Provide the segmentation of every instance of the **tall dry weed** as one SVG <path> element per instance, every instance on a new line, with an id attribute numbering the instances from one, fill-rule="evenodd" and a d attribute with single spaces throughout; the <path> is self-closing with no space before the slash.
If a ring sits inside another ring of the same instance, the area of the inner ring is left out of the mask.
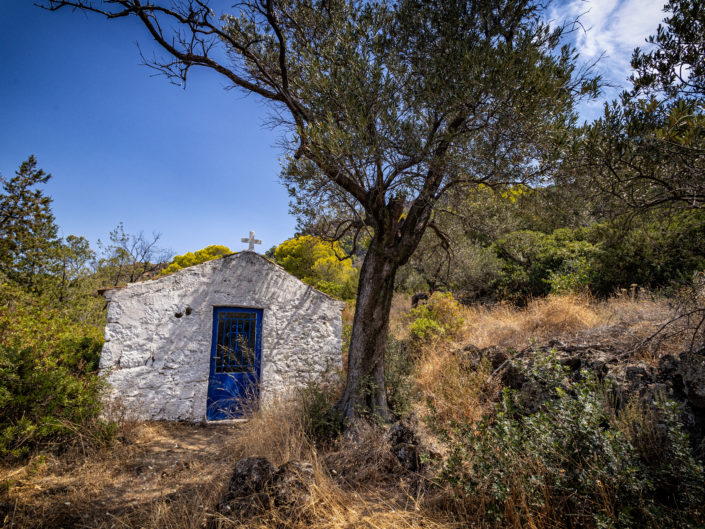
<path id="1" fill-rule="evenodd" d="M 314 447 L 306 434 L 301 402 L 292 396 L 279 396 L 272 399 L 264 405 L 248 414 L 247 420 L 241 424 L 234 433 L 232 442 L 229 448 L 231 455 L 236 459 L 248 457 L 264 457 L 277 466 L 293 460 L 311 461 Z"/>
<path id="2" fill-rule="evenodd" d="M 490 364 L 482 364 L 479 369 L 470 369 L 462 356 L 453 345 L 439 341 L 425 351 L 417 363 L 415 382 L 422 398 L 419 404 L 424 415 L 426 410 L 424 406 L 430 406 L 433 410 L 436 418 L 448 423 L 452 421 L 459 422 L 475 423 L 492 407 L 491 396 L 495 395 L 499 389 L 497 380 L 490 378 L 491 368 Z"/>
<path id="3" fill-rule="evenodd" d="M 500 304 L 492 307 L 478 306 L 469 308 L 466 317 L 466 334 L 471 343 L 478 347 L 486 347 L 495 345 L 504 347 L 521 348 L 529 344 L 531 340 L 541 341 L 558 336 L 569 337 L 582 330 L 599 325 L 606 320 L 598 305 L 588 297 L 575 295 L 562 295 L 533 300 L 525 307 L 519 308 L 509 304 Z"/>

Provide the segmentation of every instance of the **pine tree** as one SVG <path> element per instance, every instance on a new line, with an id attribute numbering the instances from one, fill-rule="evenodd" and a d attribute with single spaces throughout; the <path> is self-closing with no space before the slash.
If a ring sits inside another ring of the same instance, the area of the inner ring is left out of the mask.
<path id="1" fill-rule="evenodd" d="M 54 253 L 59 243 L 54 215 L 51 210 L 51 198 L 45 195 L 40 186 L 47 183 L 52 176 L 37 167 L 37 159 L 32 155 L 22 163 L 13 178 L 6 180 L 0 175 L 3 192 L 0 196 L 0 273 L 10 280 L 30 290 L 36 290 L 43 277 L 47 274 L 52 262 Z"/>

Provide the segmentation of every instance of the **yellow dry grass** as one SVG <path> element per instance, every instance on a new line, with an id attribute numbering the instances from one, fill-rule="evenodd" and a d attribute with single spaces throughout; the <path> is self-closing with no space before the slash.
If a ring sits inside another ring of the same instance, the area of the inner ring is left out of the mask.
<path id="1" fill-rule="evenodd" d="M 459 339 L 453 342 L 438 340 L 425 346 L 415 366 L 415 383 L 423 407 L 427 401 L 432 404 L 438 417 L 447 420 L 475 422 L 488 411 L 499 388 L 497 381 L 490 378 L 491 368 L 485 364 L 478 370 L 468 369 L 464 362 L 462 347 L 468 344 L 481 348 L 496 346 L 517 351 L 547 343 L 551 338 L 567 342 L 608 343 L 627 351 L 634 348 L 634 355 L 642 360 L 656 360 L 658 355 L 677 352 L 683 345 L 676 340 L 659 343 L 657 355 L 648 348 L 637 346 L 673 315 L 665 301 L 651 300 L 638 300 L 626 297 L 598 301 L 583 295 L 562 295 L 533 300 L 525 308 L 507 304 L 465 307 L 460 309 L 465 320 Z M 395 315 L 397 328 L 401 327 L 405 315 L 400 311 Z"/>
<path id="2" fill-rule="evenodd" d="M 219 427 L 156 423 L 123 423 L 121 434 L 124 440 L 97 453 L 65 456 L 31 461 L 21 466 L 0 467 L 0 519 L 3 527 L 85 527 L 125 529 L 269 528 L 378 529 L 436 529 L 466 526 L 452 521 L 463 517 L 456 504 L 441 496 L 431 500 L 393 470 L 394 461 L 379 430 L 369 429 L 354 443 L 341 442 L 324 450 L 314 447 L 305 434 L 300 405 L 294 399 L 277 401 L 252 413 L 249 422 L 235 426 Z M 599 302 L 583 296 L 562 296 L 536 300 L 521 308 L 508 305 L 461 307 L 465 325 L 455 342 L 438 340 L 424 348 L 415 364 L 414 378 L 419 414 L 427 414 L 426 401 L 430 401 L 441 419 L 475 422 L 492 406 L 492 396 L 499 388 L 489 376 L 490 367 L 471 371 L 463 364 L 462 347 L 470 343 L 478 347 L 499 346 L 518 350 L 553 338 L 563 340 L 622 340 L 633 345 L 646 337 L 671 315 L 667 306 L 659 301 L 618 299 Z M 307 498 L 293 512 L 277 508 L 245 521 L 222 517 L 214 511 L 238 459 L 253 456 L 265 457 L 277 466 L 292 460 L 312 462 L 315 473 Z M 392 314 L 392 331 L 397 338 L 403 337 L 408 320 L 409 297 L 395 296 Z M 535 519 L 534 527 L 542 527 L 542 520 Z"/>

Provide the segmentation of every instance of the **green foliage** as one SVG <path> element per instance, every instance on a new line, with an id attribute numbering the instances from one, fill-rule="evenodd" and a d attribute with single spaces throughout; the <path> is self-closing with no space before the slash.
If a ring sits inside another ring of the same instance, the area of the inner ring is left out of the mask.
<path id="1" fill-rule="evenodd" d="M 566 369 L 549 359 L 539 362 L 527 375 L 545 391 L 546 399 L 536 413 L 524 416 L 521 394 L 506 389 L 494 415 L 482 421 L 479 426 L 458 425 L 454 430 L 441 432 L 450 444 L 451 454 L 440 478 L 441 482 L 449 484 L 470 507 L 483 510 L 498 527 L 511 520 L 522 527 L 540 519 L 549 525 L 578 527 L 697 527 L 705 521 L 704 468 L 694 459 L 679 420 L 679 411 L 675 402 L 663 401 L 658 404 L 658 424 L 666 432 L 659 447 L 660 456 L 656 462 L 643 459 L 625 434 L 617 414 L 610 408 L 609 385 L 600 384 L 592 372 L 582 371 L 582 380 L 564 389 Z"/>
<path id="2" fill-rule="evenodd" d="M 18 457 L 36 448 L 56 443 L 66 443 L 79 436 L 88 437 L 90 442 L 104 442 L 110 439 L 114 426 L 98 420 L 103 383 L 97 374 L 98 360 L 103 341 L 100 328 L 78 324 L 55 309 L 34 302 L 35 298 L 25 294 L 0 307 L 0 454 Z"/>
<path id="3" fill-rule="evenodd" d="M 409 316 L 411 320 L 409 327 L 409 332 L 413 343 L 419 346 L 435 339 L 451 340 L 457 337 L 464 324 L 464 319 L 461 313 L 461 306 L 453 297 L 451 293 L 434 293 L 427 302 L 411 310 Z"/>
<path id="4" fill-rule="evenodd" d="M 195 252 L 188 252 L 183 255 L 179 255 L 175 256 L 166 268 L 160 272 L 159 277 L 165 276 L 185 268 L 223 257 L 232 253 L 230 249 L 225 246 L 219 245 L 211 245 Z"/>
<path id="5" fill-rule="evenodd" d="M 316 382 L 310 382 L 299 391 L 300 401 L 302 405 L 302 413 L 304 430 L 311 440 L 317 443 L 328 443 L 342 432 L 344 425 L 344 418 L 335 406 L 338 397 L 336 389 L 333 385 Z"/>
<path id="6" fill-rule="evenodd" d="M 587 228 L 556 230 L 549 234 L 525 230 L 510 233 L 496 241 L 493 247 L 504 263 L 502 273 L 493 284 L 499 296 L 521 302 L 529 298 L 554 293 L 588 290 L 601 295 L 608 295 L 621 288 L 627 288 L 634 283 L 654 289 L 689 280 L 695 271 L 705 268 L 705 213 L 698 211 L 678 211 L 673 213 L 645 215 L 628 223 L 618 220 L 593 225 Z"/>
<path id="7" fill-rule="evenodd" d="M 390 409 L 398 418 L 405 418 L 410 414 L 415 401 L 414 388 L 414 358 L 406 342 L 401 340 L 389 339 L 385 350 L 385 384 L 387 399 Z"/>
<path id="8" fill-rule="evenodd" d="M 666 3 L 664 10 L 668 16 L 649 40 L 652 45 L 646 52 L 637 48 L 632 56 L 633 90 L 622 94 L 621 100 L 605 106 L 604 115 L 585 129 L 572 161 L 587 178 L 592 188 L 603 191 L 602 195 L 612 201 L 617 200 L 624 210 L 638 211 L 647 208 L 702 208 L 705 203 L 705 72 L 705 8 L 700 0 L 673 0 Z"/>
<path id="9" fill-rule="evenodd" d="M 581 231 L 577 230 L 559 229 L 550 234 L 524 230 L 511 233 L 495 242 L 494 247 L 497 253 L 505 262 L 504 270 L 496 284 L 496 288 L 504 298 L 522 301 L 533 296 L 547 295 L 553 288 L 559 291 L 583 289 L 588 286 L 595 272 L 591 266 L 600 251 L 598 247 L 585 240 Z"/>
<path id="10" fill-rule="evenodd" d="M 64 442 L 75 436 L 90 434 L 96 440 L 106 441 L 111 437 L 113 426 L 97 419 L 101 406 L 100 397 L 103 385 L 101 379 L 93 372 L 86 371 L 90 364 L 85 361 L 86 351 L 95 350 L 94 344 L 84 343 L 82 347 L 75 351 L 68 349 L 65 343 L 62 351 L 57 354 L 48 353 L 35 348 L 22 349 L 0 345 L 0 455 L 22 456 L 33 448 L 51 443 Z"/>
<path id="11" fill-rule="evenodd" d="M 664 21 L 666 25 L 659 25 L 656 34 L 649 37 L 648 42 L 653 46 L 645 53 L 637 48 L 633 54 L 632 66 L 636 73 L 631 77 L 635 90 L 654 91 L 661 91 L 672 97 L 685 96 L 702 96 L 705 92 L 705 8 L 700 0 L 669 0 L 664 7 L 664 12 L 669 15 Z"/>
<path id="12" fill-rule="evenodd" d="M 331 242 L 309 235 L 303 235 L 283 242 L 274 250 L 274 259 L 286 270 L 308 284 L 339 299 L 354 299 L 357 290 L 358 272 L 352 265 L 350 259 L 343 259 L 344 253 L 337 242 Z"/>

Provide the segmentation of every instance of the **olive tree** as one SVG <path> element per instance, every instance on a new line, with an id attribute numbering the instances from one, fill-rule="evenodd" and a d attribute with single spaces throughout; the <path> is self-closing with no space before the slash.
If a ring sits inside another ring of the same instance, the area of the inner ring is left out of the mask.
<path id="1" fill-rule="evenodd" d="M 301 217 L 330 218 L 328 237 L 349 236 L 355 243 L 364 234 L 367 247 L 361 270 L 348 364 L 346 389 L 338 406 L 346 417 L 370 412 L 384 418 L 389 416 L 384 385 L 384 353 L 395 274 L 410 257 L 433 219 L 434 206 L 445 196 L 469 185 L 518 182 L 531 183 L 550 175 L 564 129 L 573 119 L 572 106 L 576 93 L 594 92 L 598 83 L 576 67 L 575 51 L 561 44 L 565 26 L 543 20 L 547 3 L 540 0 L 401 0 L 394 2 L 362 0 L 244 0 L 236 3 L 230 12 L 218 16 L 206 0 L 151 1 L 133 0 L 44 0 L 47 9 L 75 8 L 115 18 L 137 17 L 165 54 L 146 61 L 176 83 L 183 83 L 195 65 L 219 72 L 234 87 L 269 102 L 273 124 L 281 128 L 286 161 L 281 177 L 292 195 L 292 211 Z"/>

